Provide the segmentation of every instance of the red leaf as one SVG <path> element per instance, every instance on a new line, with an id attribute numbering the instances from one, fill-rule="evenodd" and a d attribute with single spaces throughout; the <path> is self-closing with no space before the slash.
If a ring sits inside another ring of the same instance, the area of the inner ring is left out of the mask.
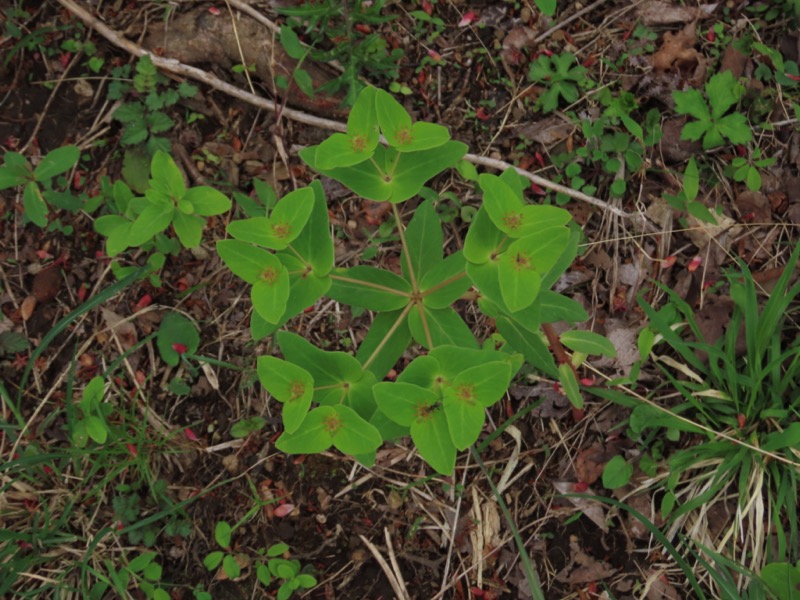
<path id="1" fill-rule="evenodd" d="M 688 272 L 695 272 L 699 267 L 703 259 L 699 256 L 695 256 L 690 262 L 687 267 Z"/>
<path id="2" fill-rule="evenodd" d="M 793 81 L 800 81 L 800 75 L 794 75 L 786 73 L 783 74 L 789 79 Z"/>
<path id="3" fill-rule="evenodd" d="M 144 309 L 152 303 L 152 298 L 150 294 L 144 294 L 139 300 L 134 307 L 136 311 Z"/>
<path id="4" fill-rule="evenodd" d="M 737 416 L 738 425 L 740 429 L 744 428 L 746 424 L 746 417 L 744 414 L 740 413 Z"/>
<path id="5" fill-rule="evenodd" d="M 429 57 L 437 62 L 442 61 L 442 56 L 436 51 L 432 49 L 428 49 L 427 52 Z"/>
<path id="6" fill-rule="evenodd" d="M 285 517 L 292 513 L 295 509 L 295 505 L 288 503 L 277 506 L 274 510 L 272 514 L 276 517 L 280 518 Z"/>
<path id="7" fill-rule="evenodd" d="M 668 268 L 674 265 L 677 260 L 677 258 L 675 255 L 671 255 L 667 257 L 662 261 L 662 268 Z"/>
<path id="8" fill-rule="evenodd" d="M 546 195 L 546 191 L 538 185 L 534 183 L 531 183 L 530 188 L 535 194 L 542 196 Z"/>
<path id="9" fill-rule="evenodd" d="M 574 484 L 573 488 L 575 492 L 582 493 L 588 490 L 589 486 L 589 484 L 585 482 L 578 482 Z"/>
<path id="10" fill-rule="evenodd" d="M 713 29 L 709 29 L 706 36 L 708 41 L 713 43 L 715 40 L 715 33 Z"/>
<path id="11" fill-rule="evenodd" d="M 200 440 L 190 427 L 186 427 L 184 430 L 184 433 L 189 440 L 193 442 L 197 442 Z"/>
<path id="12" fill-rule="evenodd" d="M 474 22 L 477 18 L 477 14 L 473 11 L 468 11 L 470 12 L 465 13 L 461 19 L 458 24 L 459 27 L 465 27 L 469 25 Z"/>
<path id="13" fill-rule="evenodd" d="M 134 457 L 138 457 L 138 450 L 136 446 L 130 443 L 126 444 L 127 451 Z"/>
<path id="14" fill-rule="evenodd" d="M 422 3 L 422 8 L 424 12 L 430 16 L 433 12 L 433 5 L 431 4 L 429 0 L 423 0 Z"/>
<path id="15" fill-rule="evenodd" d="M 186 345 L 178 343 L 174 343 L 172 344 L 172 348 L 177 354 L 182 355 L 187 352 L 188 348 Z"/>
<path id="16" fill-rule="evenodd" d="M 480 107 L 476 112 L 476 118 L 483 121 L 487 120 L 491 118 L 491 115 L 487 113 L 484 107 Z"/>
<path id="17" fill-rule="evenodd" d="M 210 7 L 208 10 L 209 13 L 215 16 L 219 16 L 221 13 L 220 9 L 216 7 Z"/>

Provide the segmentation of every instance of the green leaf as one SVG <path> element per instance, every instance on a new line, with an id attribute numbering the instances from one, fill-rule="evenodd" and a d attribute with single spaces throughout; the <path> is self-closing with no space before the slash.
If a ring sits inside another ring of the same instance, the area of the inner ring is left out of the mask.
<path id="1" fill-rule="evenodd" d="M 375 93 L 376 114 L 381 131 L 391 146 L 399 146 L 410 141 L 412 123 L 412 119 L 408 113 L 390 94 L 383 90 L 377 89 Z"/>
<path id="2" fill-rule="evenodd" d="M 296 60 L 301 60 L 307 55 L 307 49 L 302 44 L 296 33 L 287 24 L 280 27 L 280 42 L 283 48 L 290 57 Z"/>
<path id="3" fill-rule="evenodd" d="M 511 312 L 516 312 L 523 309 L 532 304 L 539 292 L 541 284 L 541 276 L 530 259 L 529 254 L 518 248 L 514 249 L 510 249 L 502 254 L 498 263 L 498 275 L 503 301 Z"/>
<path id="4" fill-rule="evenodd" d="M 426 412 L 427 408 L 435 405 L 438 401 L 438 395 L 430 390 L 415 384 L 397 381 L 393 383 L 387 382 L 378 383 L 374 386 L 373 391 L 378 408 L 390 419 L 400 425 L 407 427 L 411 425 L 413 421 Z"/>
<path id="5" fill-rule="evenodd" d="M 31 167 L 25 158 L 21 154 L 14 152 L 6 152 L 4 158 L 4 164 L 0 169 L 0 190 L 3 190 L 21 185 L 31 179 L 32 173 Z"/>
<path id="6" fill-rule="evenodd" d="M 745 144 L 749 142 L 753 139 L 752 133 L 752 129 L 748 123 L 746 115 L 739 113 L 732 113 L 719 120 L 716 125 L 719 132 L 734 144 Z"/>
<path id="7" fill-rule="evenodd" d="M 106 442 L 108 435 L 108 429 L 103 419 L 95 415 L 87 415 L 84 421 L 88 435 L 92 440 L 101 445 Z"/>
<path id="8" fill-rule="evenodd" d="M 131 226 L 128 235 L 128 245 L 131 247 L 137 247 L 142 245 L 150 240 L 157 234 L 165 230 L 171 223 L 175 212 L 175 208 L 168 204 L 154 204 L 150 203 L 144 209 Z"/>
<path id="9" fill-rule="evenodd" d="M 312 78 L 308 71 L 298 67 L 293 72 L 293 79 L 300 91 L 308 97 L 313 97 L 315 93 Z"/>
<path id="10" fill-rule="evenodd" d="M 455 466 L 456 450 L 451 438 L 446 417 L 442 409 L 431 409 L 413 421 L 410 430 L 412 439 L 422 458 L 438 472 L 445 475 L 452 475 Z"/>
<path id="11" fill-rule="evenodd" d="M 234 579 L 238 578 L 241 574 L 241 568 L 238 563 L 235 557 L 231 555 L 225 555 L 222 562 L 222 567 L 224 572 L 228 577 L 230 579 Z"/>
<path id="12" fill-rule="evenodd" d="M 48 209 L 37 183 L 31 181 L 25 186 L 23 194 L 23 201 L 24 215 L 32 222 L 36 225 L 43 228 L 47 226 L 47 219 Z"/>
<path id="13" fill-rule="evenodd" d="M 686 91 L 673 91 L 672 95 L 675 103 L 675 109 L 678 114 L 687 114 L 703 122 L 709 123 L 711 120 L 711 114 L 705 99 L 700 91 L 694 89 L 690 89 Z"/>
<path id="14" fill-rule="evenodd" d="M 565 394 L 575 408 L 583 408 L 583 399 L 575 373 L 569 363 L 563 363 L 558 366 L 558 378 Z"/>
<path id="15" fill-rule="evenodd" d="M 342 133 L 334 133 L 317 147 L 315 157 L 316 165 L 321 169 L 331 169 L 352 166 L 363 162 L 372 157 L 375 147 L 369 148 L 367 141 L 359 136 L 353 136 Z"/>
<path id="16" fill-rule="evenodd" d="M 463 156 L 467 150 L 467 146 L 460 142 L 450 141 L 436 148 L 414 152 L 401 153 L 396 160 L 396 164 L 390 184 L 391 192 L 387 199 L 393 203 L 399 203 L 417 195 L 427 181 L 448 168 L 453 167 Z"/>
<path id="17" fill-rule="evenodd" d="M 616 455 L 605 465 L 602 476 L 602 482 L 604 487 L 611 490 L 621 488 L 628 484 L 634 471 L 633 465 L 628 463 L 622 456 Z"/>
<path id="18" fill-rule="evenodd" d="M 308 220 L 298 237 L 294 241 L 292 245 L 295 252 L 312 266 L 313 272 L 317 277 L 322 277 L 330 273 L 334 263 L 334 251 L 333 242 L 330 232 L 327 204 L 322 186 L 319 180 L 315 180 L 309 187 L 314 193 L 314 203 Z"/>
<path id="19" fill-rule="evenodd" d="M 207 570 L 211 571 L 217 568 L 220 564 L 224 556 L 224 552 L 218 551 L 214 551 L 209 554 L 204 558 L 203 563 Z"/>
<path id="20" fill-rule="evenodd" d="M 463 249 L 464 257 L 470 262 L 476 264 L 486 263 L 494 254 L 499 252 L 501 245 L 506 238 L 505 234 L 495 226 L 484 203 L 473 219 L 466 236 Z"/>
<path id="21" fill-rule="evenodd" d="M 317 164 L 316 157 L 317 146 L 308 147 L 299 153 L 301 158 L 313 169 L 320 173 L 338 181 L 360 196 L 373 201 L 387 201 L 392 194 L 391 179 L 378 168 L 376 164 L 385 164 L 385 149 L 380 145 L 375 148 L 373 159 L 347 167 L 324 169 Z"/>
<path id="22" fill-rule="evenodd" d="M 794 566 L 789 563 L 771 563 L 763 567 L 760 576 L 769 590 L 777 596 L 778 600 L 796 600 L 800 599 L 800 566 Z"/>
<path id="23" fill-rule="evenodd" d="M 275 264 L 279 261 L 269 252 L 238 240 L 221 240 L 216 243 L 217 252 L 228 268 L 236 275 L 248 283 L 255 284 L 260 280 L 266 266 Z"/>
<path id="24" fill-rule="evenodd" d="M 277 400 L 283 403 L 282 418 L 285 430 L 291 434 L 299 428 L 311 405 L 314 385 L 312 377 L 305 369 L 283 360 L 269 356 L 260 356 L 257 361 L 257 370 L 260 381 L 266 390 Z"/>
<path id="25" fill-rule="evenodd" d="M 221 548 L 226 549 L 230 548 L 232 534 L 232 530 L 229 524 L 225 521 L 221 521 L 216 524 L 214 536 L 216 542 Z"/>
<path id="26" fill-rule="evenodd" d="M 496 320 L 496 325 L 499 332 L 511 345 L 517 351 L 522 353 L 527 361 L 537 370 L 547 376 L 553 378 L 559 375 L 552 355 L 548 348 L 539 336 L 529 331 L 516 322 L 506 317 L 501 317 Z"/>
<path id="27" fill-rule="evenodd" d="M 133 558 L 128 564 L 127 568 L 134 573 L 141 573 L 148 565 L 152 563 L 156 556 L 156 552 L 145 552 Z"/>
<path id="28" fill-rule="evenodd" d="M 688 201 L 694 200 L 697 196 L 699 191 L 699 172 L 694 158 L 690 158 L 685 170 L 683 182 L 684 188 L 684 193 Z"/>
<path id="29" fill-rule="evenodd" d="M 230 431 L 232 439 L 242 439 L 247 437 L 254 433 L 263 429 L 266 424 L 265 419 L 259 416 L 255 416 L 253 417 L 239 420 L 232 425 Z"/>
<path id="30" fill-rule="evenodd" d="M 169 312 L 162 320 L 156 338 L 156 344 L 163 360 L 170 366 L 178 366 L 181 356 L 174 347 L 175 343 L 185 347 L 187 353 L 194 354 L 199 346 L 199 333 L 194 323 L 188 318 L 177 312 Z"/>
<path id="31" fill-rule="evenodd" d="M 155 182 L 163 186 L 168 190 L 172 198 L 176 200 L 183 197 L 186 192 L 186 187 L 182 173 L 170 155 L 162 151 L 158 151 L 154 155 L 151 162 L 151 186 Z"/>
<path id="32" fill-rule="evenodd" d="M 459 251 L 449 256 L 431 268 L 422 279 L 419 284 L 423 297 L 423 303 L 427 306 L 434 309 L 445 308 L 449 306 L 458 299 L 471 287 L 472 283 L 465 271 L 466 265 L 463 253 Z"/>
<path id="33" fill-rule="evenodd" d="M 188 189 L 183 198 L 191 203 L 194 209 L 195 214 L 205 217 L 217 215 L 227 212 L 232 206 L 230 199 L 220 192 L 208 186 L 198 186 Z"/>
<path id="34" fill-rule="evenodd" d="M 326 352 L 318 348 L 301 337 L 288 331 L 280 331 L 277 335 L 278 343 L 282 352 L 287 360 L 307 370 L 312 376 L 315 386 L 322 387 L 327 387 L 346 382 L 357 382 L 362 378 L 363 372 L 360 363 L 352 356 L 343 352 Z"/>
<path id="35" fill-rule="evenodd" d="M 444 395 L 443 406 L 451 439 L 456 449 L 463 450 L 470 446 L 478 439 L 485 420 L 485 409 L 472 398 L 467 397 L 448 388 Z"/>
<path id="36" fill-rule="evenodd" d="M 40 182 L 44 182 L 52 178 L 69 170 L 76 165 L 80 157 L 80 151 L 78 147 L 70 145 L 58 148 L 49 152 L 40 162 L 33 171 L 33 176 L 36 181 Z"/>
<path id="37" fill-rule="evenodd" d="M 270 215 L 270 235 L 276 239 L 280 245 L 277 249 L 284 248 L 298 237 L 308 221 L 315 204 L 315 191 L 307 186 L 293 191 L 286 195 L 278 201 Z"/>
<path id="38" fill-rule="evenodd" d="M 71 435 L 72 444 L 81 449 L 85 448 L 88 445 L 89 437 L 85 420 L 79 420 L 75 425 Z"/>
<path id="39" fill-rule="evenodd" d="M 367 266 L 358 266 L 347 269 L 335 269 L 333 273 L 333 283 L 327 295 L 340 302 L 377 311 L 390 311 L 403 308 L 410 302 L 411 286 L 405 279 L 389 271 Z"/>
<path id="40" fill-rule="evenodd" d="M 319 406 L 309 412 L 299 429 L 293 433 L 285 432 L 279 437 L 275 444 L 278 449 L 289 454 L 315 454 L 327 450 L 333 443 L 333 432 L 339 419 L 335 408 L 331 406 Z"/>
<path id="41" fill-rule="evenodd" d="M 560 339 L 561 343 L 571 350 L 589 355 L 599 355 L 613 358 L 617 356 L 616 349 L 609 339 L 599 334 L 589 331 L 571 330 L 561 334 Z"/>
<path id="42" fill-rule="evenodd" d="M 402 311 L 382 312 L 376 315 L 371 324 L 368 333 L 359 346 L 355 357 L 363 364 L 370 360 L 368 368 L 378 379 L 382 379 L 394 366 L 407 348 L 411 338 L 406 315 L 399 324 L 398 321 Z"/>
<path id="43" fill-rule="evenodd" d="M 253 284 L 251 295 L 254 309 L 269 323 L 278 323 L 286 308 L 290 291 L 290 281 L 288 271 L 273 254 L 265 253 L 266 255 L 258 281 Z"/>
<path id="44" fill-rule="evenodd" d="M 712 109 L 711 114 L 712 118 L 716 120 L 722 117 L 732 107 L 737 104 L 744 92 L 744 86 L 741 85 L 730 70 L 726 70 L 712 76 L 706 85 L 706 91 Z"/>
<path id="45" fill-rule="evenodd" d="M 431 201 L 425 201 L 417 207 L 405 233 L 406 246 L 401 254 L 400 263 L 403 276 L 410 281 L 414 279 L 419 282 L 427 273 L 433 267 L 442 260 L 442 254 L 443 238 L 441 224 Z"/>
<path id="46" fill-rule="evenodd" d="M 560 321 L 565 321 L 571 324 L 586 321 L 589 317 L 586 311 L 580 303 L 563 295 L 547 289 L 542 289 L 539 294 L 536 301 L 540 306 L 542 323 L 550 323 Z"/>
<path id="47" fill-rule="evenodd" d="M 27 338 L 23 335 L 19 333 L 11 331 L 0 332 L 0 356 L 26 352 L 31 348 Z"/>
<path id="48" fill-rule="evenodd" d="M 456 345 L 468 348 L 477 348 L 478 344 L 470 329 L 458 314 L 451 308 L 433 309 L 423 305 L 418 305 L 409 312 L 409 327 L 414 338 L 418 343 L 428 349 L 441 345 Z"/>
<path id="49" fill-rule="evenodd" d="M 333 434 L 333 445 L 342 452 L 349 455 L 361 455 L 373 452 L 382 444 L 383 440 L 378 430 L 351 408 L 342 404 L 334 406 L 339 422 Z"/>
<path id="50" fill-rule="evenodd" d="M 686 123 L 682 129 L 681 134 L 681 140 L 696 141 L 700 140 L 704 136 L 711 126 L 710 122 L 704 121 L 695 121 Z M 705 142 L 704 143 L 704 148 L 707 148 Z M 711 148 L 711 145 L 707 146 Z"/>
<path id="51" fill-rule="evenodd" d="M 468 368 L 457 375 L 450 385 L 445 390 L 445 398 L 454 394 L 463 401 L 475 402 L 481 406 L 488 408 L 497 402 L 506 392 L 510 383 L 512 374 L 511 365 L 507 362 L 491 361 Z"/>
<path id="52" fill-rule="evenodd" d="M 419 386 L 433 391 L 438 389 L 437 379 L 443 375 L 443 371 L 442 366 L 437 358 L 429 354 L 416 357 L 403 371 L 396 381 L 406 383 L 412 383 Z M 438 351 L 437 347 L 432 353 Z"/>
<path id="53" fill-rule="evenodd" d="M 201 217 L 194 215 L 188 215 L 176 210 L 173 214 L 173 219 L 172 223 L 176 234 L 182 245 L 186 248 L 195 248 L 200 245 L 202 238 L 202 234 L 206 221 Z"/>

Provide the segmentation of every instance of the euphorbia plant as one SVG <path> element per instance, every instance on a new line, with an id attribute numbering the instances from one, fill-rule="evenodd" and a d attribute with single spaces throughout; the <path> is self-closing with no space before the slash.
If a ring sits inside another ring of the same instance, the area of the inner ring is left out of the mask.
<path id="1" fill-rule="evenodd" d="M 319 181 L 285 196 L 267 215 L 231 223 L 227 229 L 233 239 L 218 242 L 219 255 L 232 271 L 251 284 L 254 311 L 250 326 L 256 338 L 271 334 L 324 295 L 339 302 L 375 312 L 372 324 L 355 355 L 325 351 L 289 331 L 278 331 L 276 338 L 284 359 L 264 355 L 258 359 L 258 376 L 269 393 L 283 405 L 284 432 L 275 445 L 288 453 L 316 453 L 333 446 L 369 464 L 383 441 L 410 435 L 423 458 L 440 473 L 452 474 L 457 452 L 476 442 L 484 425 L 485 410 L 501 398 L 525 360 L 549 378 L 561 378 L 576 404 L 581 401 L 572 364 L 557 366 L 540 327 L 547 322 L 586 320 L 586 313 L 578 303 L 549 290 L 576 256 L 579 232 L 569 227 L 570 215 L 561 208 L 526 204 L 522 179 L 511 169 L 499 176 L 484 174 L 478 179 L 485 199 L 471 224 L 462 250 L 444 256 L 441 224 L 432 201 L 420 202 L 409 222 L 404 224 L 398 205 L 416 196 L 428 180 L 456 164 L 466 152 L 465 145 L 451 140 L 443 126 L 413 122 L 404 108 L 385 92 L 368 87 L 359 97 L 348 120 L 347 132 L 334 134 L 320 145 L 305 149 L 300 156 L 315 170 L 337 180 L 365 199 L 391 202 L 401 248 L 399 273 L 366 265 L 336 269 L 325 199 Z M 453 304 L 459 299 L 476 300 L 481 312 L 492 318 L 505 343 L 481 345 Z M 584 334 L 569 340 L 577 361 L 596 350 L 609 351 L 593 334 Z M 424 349 L 393 382 L 382 381 L 411 344 Z"/>

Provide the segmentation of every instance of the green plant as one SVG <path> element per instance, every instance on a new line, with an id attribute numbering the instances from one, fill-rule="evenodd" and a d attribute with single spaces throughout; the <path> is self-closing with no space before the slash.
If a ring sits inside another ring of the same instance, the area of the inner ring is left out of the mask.
<path id="1" fill-rule="evenodd" d="M 68 145 L 53 150 L 43 157 L 35 168 L 18 152 L 6 152 L 3 166 L 0 166 L 0 190 L 23 186 L 23 204 L 25 218 L 42 228 L 48 225 L 49 205 L 66 209 L 73 213 L 84 208 L 84 201 L 67 191 L 60 191 L 55 187 L 68 188 L 68 182 L 53 180 L 73 168 L 81 157 L 78 147 Z M 94 204 L 86 208 L 90 211 L 96 208 Z"/>
<path id="2" fill-rule="evenodd" d="M 548 377 L 559 379 L 574 405 L 583 405 L 575 369 L 591 354 L 614 354 L 613 345 L 591 332 L 570 332 L 551 342 L 574 350 L 571 361 L 557 366 L 539 327 L 556 320 L 581 321 L 587 316 L 575 302 L 548 290 L 577 253 L 577 233 L 568 227 L 569 213 L 557 207 L 528 205 L 524 200 L 522 180 L 512 171 L 478 177 L 485 199 L 471 222 L 462 250 L 443 257 L 443 235 L 433 198 L 418 205 L 407 224 L 397 207 L 420 192 L 428 179 L 457 163 L 466 147 L 450 140 L 446 128 L 412 120 L 399 103 L 383 91 L 368 88 L 360 94 L 348 120 L 347 130 L 303 151 L 301 157 L 316 170 L 339 181 L 366 199 L 391 202 L 400 247 L 400 273 L 365 265 L 335 269 L 325 201 L 319 183 L 294 191 L 278 201 L 267 215 L 231 222 L 227 231 L 234 239 L 218 241 L 218 254 L 231 270 L 252 285 L 253 315 L 250 326 L 256 338 L 270 334 L 323 295 L 376 314 L 355 355 L 321 350 L 290 331 L 277 331 L 277 341 L 284 358 L 258 357 L 258 376 L 265 388 L 282 406 L 283 433 L 275 444 L 288 453 L 315 453 L 333 446 L 369 465 L 382 441 L 410 435 L 424 460 L 446 475 L 453 472 L 457 451 L 473 445 L 482 431 L 486 409 L 500 400 L 525 358 Z M 482 348 L 452 304 L 462 298 L 475 301 L 482 312 L 495 319 L 502 341 L 498 350 L 491 341 Z M 393 383 L 381 381 L 413 341 L 428 351 L 411 362 Z"/>
<path id="3" fill-rule="evenodd" d="M 72 442 L 79 448 L 85 448 L 90 439 L 101 445 L 105 443 L 109 434 L 107 419 L 114 406 L 102 402 L 105 383 L 103 377 L 94 377 L 84 389 L 79 405 L 82 416 L 75 424 L 72 431 Z"/>
<path id="4" fill-rule="evenodd" d="M 706 96 L 696 88 L 683 91 L 673 91 L 676 113 L 691 116 L 696 120 L 688 122 L 684 125 L 681 136 L 683 140 L 695 141 L 702 140 L 703 148 L 707 150 L 723 145 L 726 140 L 735 144 L 744 144 L 752 141 L 752 131 L 745 115 L 739 112 L 729 113 L 730 109 L 736 106 L 746 91 L 744 86 L 738 82 L 730 71 L 714 74 L 705 85 Z"/>
<path id="5" fill-rule="evenodd" d="M 232 550 L 231 546 L 232 540 L 232 528 L 226 521 L 218 521 L 215 527 L 214 537 L 217 544 L 222 550 L 213 551 L 204 558 L 203 563 L 207 570 L 213 571 L 220 567 L 228 578 L 233 579 L 238 578 L 241 574 L 241 567 L 236 555 Z"/>
<path id="6" fill-rule="evenodd" d="M 278 579 L 282 582 L 278 589 L 277 600 L 288 600 L 296 590 L 310 589 L 317 585 L 317 579 L 312 575 L 305 572 L 299 560 L 282 558 L 289 550 L 289 545 L 282 543 L 273 544 L 269 549 L 260 549 L 258 553 L 263 558 L 256 568 L 257 580 L 268 588 L 274 579 Z"/>
<path id="7" fill-rule="evenodd" d="M 586 77 L 587 69 L 579 64 L 575 55 L 568 52 L 560 54 L 541 54 L 530 64 L 528 78 L 531 82 L 543 84 L 546 89 L 540 94 L 537 104 L 545 113 L 558 109 L 560 98 L 570 104 L 578 100 L 580 89 L 591 87 L 592 81 Z"/>
<path id="8" fill-rule="evenodd" d="M 753 191 L 757 191 L 761 189 L 762 181 L 760 170 L 776 163 L 776 157 L 762 158 L 761 148 L 755 148 L 750 157 L 737 156 L 733 158 L 729 166 L 726 170 L 726 174 L 730 175 L 736 182 L 744 182 L 749 190 Z"/>
<path id="9" fill-rule="evenodd" d="M 109 100 L 119 100 L 130 94 L 127 101 L 120 105 L 114 113 L 114 118 L 124 126 L 120 141 L 123 146 L 143 146 L 150 157 L 158 151 L 171 152 L 171 143 L 167 138 L 157 135 L 172 129 L 175 124 L 172 118 L 167 115 L 164 109 L 174 106 L 182 98 L 191 98 L 197 94 L 197 87 L 184 81 L 176 88 L 169 87 L 170 80 L 158 72 L 149 56 L 145 54 L 138 59 L 131 85 L 121 80 L 128 76 L 124 67 L 111 75 L 119 79 L 109 90 Z"/>
<path id="10" fill-rule="evenodd" d="M 656 337 L 648 335 L 641 352 L 648 356 L 657 343 L 667 344 L 676 357 L 655 357 L 668 383 L 682 395 L 683 402 L 666 410 L 645 402 L 634 407 L 629 424 L 634 436 L 645 436 L 648 430 L 666 428 L 674 441 L 682 431 L 695 435 L 694 444 L 673 454 L 668 460 L 670 474 L 664 484 L 666 492 L 661 505 L 662 514 L 669 519 L 672 532 L 679 528 L 691 513 L 703 518 L 708 505 L 728 494 L 732 486 L 740 515 L 720 534 L 729 541 L 742 535 L 746 542 L 747 567 L 756 572 L 765 561 L 797 560 L 800 553 L 798 542 L 798 491 L 796 449 L 800 443 L 799 399 L 796 392 L 800 383 L 800 344 L 792 317 L 800 291 L 800 284 L 789 284 L 800 253 L 797 245 L 768 299 L 759 307 L 759 296 L 752 275 L 744 264 L 726 277 L 734 309 L 725 334 L 716 342 L 704 339 L 692 309 L 671 290 L 666 290 L 671 302 L 659 311 L 640 301 Z"/>
<path id="11" fill-rule="evenodd" d="M 109 209 L 112 213 L 95 219 L 95 230 L 107 238 L 106 251 L 111 258 L 131 247 L 154 249 L 169 248 L 168 242 L 160 239 L 164 231 L 171 227 L 183 247 L 190 248 L 199 246 L 207 221 L 206 217 L 222 214 L 231 208 L 231 201 L 217 190 L 207 186 L 186 187 L 182 173 L 169 155 L 157 150 L 151 161 L 149 187 L 143 197 L 135 197 L 129 187 L 120 180 L 114 182 Z M 159 262 L 163 265 L 163 256 Z"/>
<path id="12" fill-rule="evenodd" d="M 717 220 L 711 212 L 703 203 L 696 200 L 697 196 L 699 192 L 700 178 L 699 170 L 695 159 L 691 158 L 688 162 L 683 175 L 683 189 L 677 194 L 664 194 L 664 198 L 675 210 L 685 211 L 700 221 L 711 224 L 717 224 Z"/>
<path id="13" fill-rule="evenodd" d="M 398 77 L 398 64 L 403 55 L 402 49 L 396 48 L 390 51 L 384 37 L 371 29 L 396 18 L 381 15 L 386 2 L 382 0 L 368 3 L 352 0 L 324 0 L 295 7 L 280 7 L 276 11 L 288 17 L 287 25 L 281 28 L 280 41 L 286 53 L 300 62 L 291 75 L 297 85 L 305 94 L 312 96 L 315 92 L 309 75 L 302 67 L 302 62 L 308 58 L 323 63 L 338 62 L 343 68 L 342 73 L 316 90 L 322 93 L 334 94 L 343 89 L 345 93 L 344 104 L 351 106 L 365 85 L 360 78 L 363 72 L 372 76 L 382 75 L 392 81 Z M 280 77 L 277 82 L 280 87 L 288 88 L 289 82 Z M 309 44 L 303 46 L 298 35 L 309 38 Z"/>

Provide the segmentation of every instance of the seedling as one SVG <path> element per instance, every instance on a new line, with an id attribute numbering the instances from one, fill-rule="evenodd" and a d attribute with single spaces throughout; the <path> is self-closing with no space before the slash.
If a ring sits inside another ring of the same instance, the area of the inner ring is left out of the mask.
<path id="1" fill-rule="evenodd" d="M 296 590 L 310 589 L 317 585 L 317 581 L 315 577 L 305 572 L 299 560 L 282 558 L 289 550 L 289 545 L 282 543 L 273 544 L 269 549 L 260 549 L 259 553 L 265 560 L 256 566 L 256 573 L 258 581 L 268 588 L 276 578 L 282 582 L 278 589 L 277 600 L 288 600 Z"/>
<path id="2" fill-rule="evenodd" d="M 67 208 L 73 212 L 82 208 L 83 202 L 68 192 L 60 192 L 55 189 L 53 179 L 73 168 L 80 158 L 80 150 L 75 146 L 64 146 L 51 151 L 45 155 L 34 169 L 21 153 L 7 152 L 4 157 L 4 165 L 0 167 L 0 190 L 23 186 L 23 202 L 25 217 L 36 225 L 43 228 L 47 226 L 49 213 L 48 204 L 61 208 Z"/>
<path id="3" fill-rule="evenodd" d="M 222 550 L 214 551 L 207 555 L 203 561 L 204 566 L 210 571 L 214 571 L 221 566 L 222 570 L 227 578 L 232 579 L 238 578 L 241 574 L 241 567 L 236 557 L 231 548 L 232 527 L 225 521 L 221 521 L 216 524 L 214 536 L 217 544 Z"/>
<path id="4" fill-rule="evenodd" d="M 114 182 L 113 195 L 118 213 L 99 217 L 95 222 L 95 230 L 107 238 L 107 254 L 112 257 L 131 247 L 141 247 L 153 242 L 158 235 L 171 227 L 184 247 L 189 248 L 199 246 L 207 217 L 222 214 L 231 208 L 231 201 L 218 191 L 207 186 L 186 187 L 182 174 L 172 158 L 166 153 L 157 151 L 151 160 L 149 188 L 143 197 L 134 197 L 130 189 L 121 181 Z"/>
<path id="5" fill-rule="evenodd" d="M 540 54 L 530 65 L 528 79 L 533 82 L 542 84 L 547 88 L 539 97 L 537 105 L 546 113 L 557 109 L 561 98 L 569 104 L 577 100 L 579 96 L 579 89 L 591 86 L 592 82 L 586 77 L 587 69 L 579 64 L 576 57 L 572 53 L 567 52 L 553 55 Z"/>
<path id="6" fill-rule="evenodd" d="M 702 140 L 703 148 L 707 150 L 721 146 L 727 141 L 734 144 L 746 144 L 752 140 L 752 131 L 745 115 L 739 112 L 729 113 L 730 109 L 736 106 L 746 91 L 744 86 L 736 80 L 730 71 L 724 71 L 711 77 L 705 87 L 706 97 L 698 90 L 674 91 L 672 95 L 675 102 L 675 109 L 678 114 L 684 114 L 697 119 L 686 123 L 682 130 L 681 139 L 692 141 Z"/>

